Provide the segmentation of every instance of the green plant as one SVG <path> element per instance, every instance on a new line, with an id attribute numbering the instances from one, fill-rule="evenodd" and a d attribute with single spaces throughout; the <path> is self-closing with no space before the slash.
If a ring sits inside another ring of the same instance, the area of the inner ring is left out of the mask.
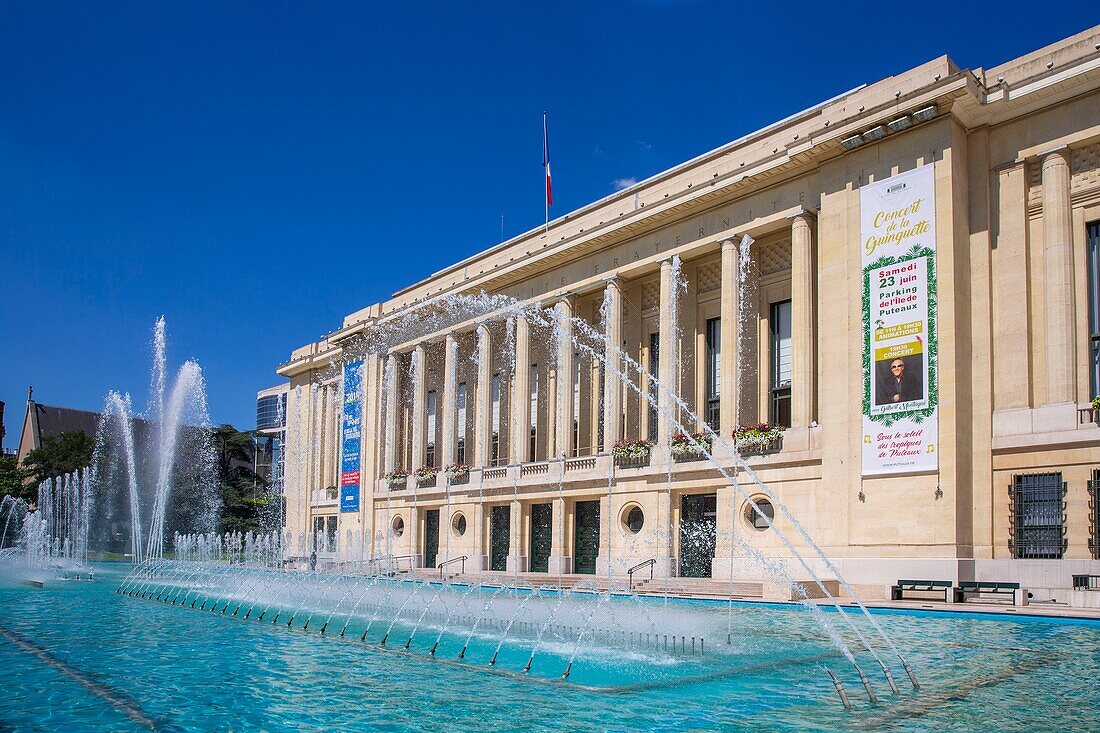
<path id="1" fill-rule="evenodd" d="M 763 450 L 771 446 L 782 436 L 783 430 L 782 426 L 774 426 L 767 423 L 762 423 L 755 425 L 741 425 L 732 433 L 737 449 Z"/>
<path id="2" fill-rule="evenodd" d="M 443 471 L 448 480 L 452 480 L 469 475 L 470 469 L 470 465 L 463 463 L 457 463 L 446 466 Z"/>
<path id="3" fill-rule="evenodd" d="M 652 447 L 655 442 L 647 440 L 630 440 L 622 440 L 613 445 L 611 452 L 615 458 L 628 459 L 643 459 L 649 456 Z"/>
<path id="4" fill-rule="evenodd" d="M 697 432 L 692 434 L 680 433 L 673 435 L 670 444 L 670 450 L 673 455 L 679 457 L 703 455 L 704 451 L 711 452 L 713 440 L 713 434 L 708 432 Z"/>

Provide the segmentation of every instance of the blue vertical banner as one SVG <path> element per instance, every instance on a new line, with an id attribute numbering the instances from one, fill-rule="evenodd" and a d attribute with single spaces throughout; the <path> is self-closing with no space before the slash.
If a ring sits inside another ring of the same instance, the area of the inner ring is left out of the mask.
<path id="1" fill-rule="evenodd" d="M 360 507 L 362 420 L 362 402 L 363 360 L 345 364 L 343 377 L 344 381 L 343 398 L 342 430 L 340 512 L 358 512 Z"/>

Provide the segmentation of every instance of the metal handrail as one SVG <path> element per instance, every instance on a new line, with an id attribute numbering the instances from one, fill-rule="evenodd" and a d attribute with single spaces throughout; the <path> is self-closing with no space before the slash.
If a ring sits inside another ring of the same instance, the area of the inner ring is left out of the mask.
<path id="1" fill-rule="evenodd" d="M 415 560 L 418 555 L 410 554 L 405 555 L 386 555 L 370 559 L 366 562 L 371 565 L 380 565 L 385 562 L 390 562 L 394 566 L 394 570 L 396 570 L 397 561 L 404 560 Z"/>
<path id="2" fill-rule="evenodd" d="M 448 565 L 458 562 L 462 562 L 461 574 L 464 574 L 465 570 L 465 562 L 468 558 L 466 555 L 450 559 L 438 564 L 436 568 L 440 570 L 440 578 L 443 579 L 443 568 Z"/>
<path id="3" fill-rule="evenodd" d="M 656 563 L 656 558 L 651 558 L 631 568 L 627 571 L 628 577 L 628 586 L 630 590 L 633 590 L 633 574 L 637 571 L 647 566 L 650 568 L 650 576 L 649 580 L 653 581 L 654 573 L 654 567 Z"/>

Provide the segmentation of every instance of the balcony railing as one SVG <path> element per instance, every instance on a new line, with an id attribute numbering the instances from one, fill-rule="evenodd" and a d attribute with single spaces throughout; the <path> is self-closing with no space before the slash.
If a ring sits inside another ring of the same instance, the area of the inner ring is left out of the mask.
<path id="1" fill-rule="evenodd" d="M 529 463 L 521 466 L 521 477 L 546 474 L 549 472 L 549 463 L 544 461 L 543 462 Z"/>
<path id="2" fill-rule="evenodd" d="M 507 467 L 494 467 L 490 468 L 484 469 L 482 473 L 482 477 L 484 481 L 506 479 L 508 470 Z"/>
<path id="3" fill-rule="evenodd" d="M 589 456 L 585 457 L 567 459 L 565 463 L 565 471 L 591 470 L 596 468 L 596 458 L 593 456 Z"/>
<path id="4" fill-rule="evenodd" d="M 1090 407 L 1078 408 L 1077 412 L 1079 425 L 1094 424 L 1100 424 L 1100 410 Z"/>

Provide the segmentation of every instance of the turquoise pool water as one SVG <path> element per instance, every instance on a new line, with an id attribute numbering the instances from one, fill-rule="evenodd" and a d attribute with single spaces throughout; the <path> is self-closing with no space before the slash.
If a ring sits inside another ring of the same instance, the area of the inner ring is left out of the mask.
<path id="1" fill-rule="evenodd" d="M 388 619 L 359 641 L 366 619 L 351 624 L 344 638 L 316 633 L 321 618 L 305 632 L 301 616 L 290 629 L 238 613 L 194 609 L 115 594 L 127 567 L 101 567 L 94 582 L 49 583 L 45 589 L 0 586 L 0 660 L 5 688 L 0 696 L 0 731 L 256 730 L 277 731 L 379 730 L 394 731 L 602 730 L 907 731 L 1089 731 L 1100 729 L 1100 623 L 916 612 L 876 614 L 917 671 L 923 689 L 912 691 L 895 665 L 902 695 L 892 696 L 870 657 L 859 656 L 881 700 L 870 705 L 852 670 L 804 609 L 738 603 L 733 614 L 734 645 L 725 646 L 726 604 L 648 601 L 657 623 L 707 639 L 706 652 L 696 656 L 594 642 L 579 653 L 568 683 L 559 679 L 572 648 L 547 638 L 528 676 L 521 672 L 531 644 L 520 638 L 504 645 L 493 671 L 486 666 L 500 635 L 488 630 L 474 637 L 463 661 L 456 659 L 466 633 L 444 633 L 435 659 L 427 654 L 439 631 L 426 623 L 404 653 L 409 626 L 395 623 L 386 651 L 377 646 Z M 845 713 L 823 669 L 826 664 L 842 677 L 856 709 Z M 592 607 L 594 627 L 608 609 Z"/>

